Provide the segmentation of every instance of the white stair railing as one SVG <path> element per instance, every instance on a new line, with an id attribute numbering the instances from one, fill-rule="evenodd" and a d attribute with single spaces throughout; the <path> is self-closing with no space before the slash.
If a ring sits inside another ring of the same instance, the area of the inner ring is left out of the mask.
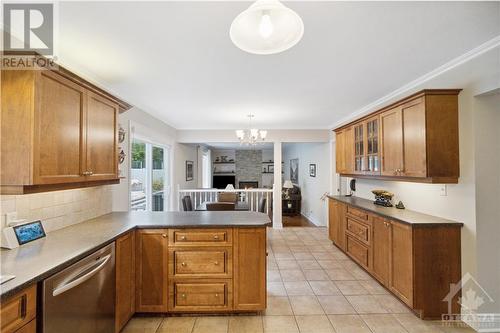
<path id="1" fill-rule="evenodd" d="M 271 207 L 273 193 L 273 189 L 266 189 L 262 188 L 254 189 L 237 189 L 233 190 L 215 189 L 183 189 L 177 188 L 178 198 L 178 210 L 182 212 L 182 198 L 186 196 L 190 196 L 194 208 L 203 203 L 204 202 L 216 202 L 218 197 L 219 193 L 237 193 L 238 197 L 238 201 L 247 203 L 250 211 L 258 212 L 260 199 L 265 197 L 266 201 L 264 213 L 269 214 Z"/>

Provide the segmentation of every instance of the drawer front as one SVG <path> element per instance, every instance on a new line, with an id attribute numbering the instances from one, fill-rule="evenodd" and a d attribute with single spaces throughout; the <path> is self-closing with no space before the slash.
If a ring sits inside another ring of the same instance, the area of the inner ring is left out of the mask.
<path id="1" fill-rule="evenodd" d="M 350 215 L 360 219 L 360 220 L 364 220 L 367 221 L 368 219 L 368 213 L 364 211 L 348 205 L 347 209 L 347 213 Z"/>
<path id="2" fill-rule="evenodd" d="M 229 275 L 230 273 L 229 267 L 230 263 L 229 254 L 230 250 L 226 249 L 214 250 L 209 250 L 205 249 L 201 251 L 181 250 L 174 250 L 171 257 L 174 261 L 173 268 L 174 266 L 174 276 L 191 275 Z"/>
<path id="3" fill-rule="evenodd" d="M 7 333 L 14 332 L 35 318 L 36 314 L 36 284 L 10 298 L 1 304 L 0 314 L 1 316 L 1 333 Z"/>
<path id="4" fill-rule="evenodd" d="M 170 311 L 179 312 L 206 311 L 215 311 L 232 310 L 232 285 L 230 280 L 206 280 L 202 281 L 190 280 L 184 280 L 182 281 L 173 281 L 171 284 L 171 296 L 169 301 Z"/>
<path id="5" fill-rule="evenodd" d="M 349 235 L 347 235 L 346 240 L 346 248 L 349 255 L 361 265 L 367 268 L 369 267 L 369 249 L 368 247 Z"/>
<path id="6" fill-rule="evenodd" d="M 170 235 L 169 240 L 169 246 L 211 246 L 232 245 L 232 229 L 207 229 L 203 230 L 199 229 L 175 229 L 169 231 Z"/>
<path id="7" fill-rule="evenodd" d="M 370 244 L 370 239 L 371 229 L 369 225 L 361 223 L 357 221 L 350 218 L 348 218 L 347 221 L 347 229 L 350 234 L 363 242 L 368 245 Z"/>

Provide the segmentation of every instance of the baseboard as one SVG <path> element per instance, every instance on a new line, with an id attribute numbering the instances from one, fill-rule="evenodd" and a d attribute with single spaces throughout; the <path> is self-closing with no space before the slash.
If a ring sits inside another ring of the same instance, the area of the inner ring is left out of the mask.
<path id="1" fill-rule="evenodd" d="M 301 211 L 301 215 L 306 218 L 314 224 L 315 226 L 320 227 L 326 227 L 326 224 L 322 224 L 316 219 L 302 212 Z"/>

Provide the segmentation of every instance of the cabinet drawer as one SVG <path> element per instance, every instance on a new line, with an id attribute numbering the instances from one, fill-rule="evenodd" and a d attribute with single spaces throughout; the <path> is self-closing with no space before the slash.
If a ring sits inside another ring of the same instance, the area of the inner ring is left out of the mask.
<path id="1" fill-rule="evenodd" d="M 232 286 L 230 280 L 206 280 L 202 281 L 190 280 L 185 280 L 172 282 L 171 291 L 173 294 L 170 301 L 171 311 L 199 311 L 230 310 L 232 307 Z"/>
<path id="2" fill-rule="evenodd" d="M 349 235 L 346 235 L 346 249 L 349 255 L 356 261 L 361 265 L 367 268 L 369 267 L 369 249 L 368 247 Z"/>
<path id="3" fill-rule="evenodd" d="M 14 332 L 35 318 L 36 314 L 36 284 L 15 295 L 4 302 L 2 302 L 0 311 L 1 321 L 1 333 L 9 333 Z"/>
<path id="4" fill-rule="evenodd" d="M 213 277 L 220 277 L 220 275 L 225 275 L 222 277 L 230 277 L 232 271 L 231 248 L 215 249 L 205 249 L 200 250 L 171 250 L 170 260 L 173 260 L 172 266 L 174 277 L 190 275 L 194 277 L 197 275 L 203 276 L 210 275 L 216 275 Z"/>
<path id="5" fill-rule="evenodd" d="M 348 205 L 347 208 L 347 212 L 348 214 L 353 216 L 362 220 L 368 220 L 368 213 L 364 211 L 353 207 Z"/>
<path id="6" fill-rule="evenodd" d="M 370 239 L 371 229 L 369 225 L 361 223 L 357 221 L 350 218 L 347 218 L 347 229 L 350 234 L 368 245 L 370 244 Z"/>
<path id="7" fill-rule="evenodd" d="M 172 230 L 169 230 L 169 246 L 211 246 L 232 245 L 232 229 L 207 229 L 203 230 L 197 229 L 176 229 Z"/>

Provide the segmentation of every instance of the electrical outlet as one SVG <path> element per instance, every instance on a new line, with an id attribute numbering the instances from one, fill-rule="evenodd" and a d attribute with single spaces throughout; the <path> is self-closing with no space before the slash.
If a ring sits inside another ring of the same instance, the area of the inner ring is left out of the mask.
<path id="1" fill-rule="evenodd" d="M 447 196 L 447 186 L 448 185 L 444 184 L 442 186 L 441 184 L 440 191 L 440 196 Z"/>

